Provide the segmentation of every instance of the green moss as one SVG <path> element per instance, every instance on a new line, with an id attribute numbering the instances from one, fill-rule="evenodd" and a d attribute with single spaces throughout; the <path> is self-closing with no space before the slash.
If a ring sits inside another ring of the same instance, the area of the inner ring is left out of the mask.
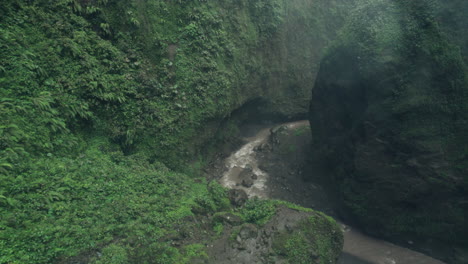
<path id="1" fill-rule="evenodd" d="M 192 245 L 185 246 L 183 249 L 183 256 L 175 263 L 193 263 L 194 260 L 199 260 L 197 261 L 203 260 L 207 260 L 208 256 L 206 252 L 205 251 L 205 246 L 201 244 L 190 244 Z"/>
<path id="2" fill-rule="evenodd" d="M 310 226 L 307 226 L 307 234 L 315 237 L 314 244 L 317 253 L 322 263 L 327 263 L 332 262 L 338 259 L 340 252 L 338 249 L 343 243 L 343 237 L 329 234 L 335 234 L 341 232 L 341 230 L 335 220 L 328 216 L 321 213 L 319 213 L 318 216 L 313 216 L 309 218 L 309 222 Z"/>
<path id="3" fill-rule="evenodd" d="M 319 213 L 315 213 L 309 219 L 299 223 L 299 228 L 295 229 L 292 233 L 288 232 L 283 232 L 276 236 L 273 241 L 273 248 L 277 254 L 285 257 L 289 263 L 334 263 L 339 257 L 343 240 L 342 236 L 337 234 L 342 233 L 335 221 L 329 217 Z"/>
<path id="4" fill-rule="evenodd" d="M 224 230 L 224 225 L 221 223 L 218 222 L 214 224 L 213 229 L 214 231 L 218 236 L 222 234 Z"/>
<path id="5" fill-rule="evenodd" d="M 254 199 L 249 199 L 246 203 L 242 208 L 240 212 L 246 222 L 262 225 L 266 224 L 276 212 L 276 206 L 274 201 L 270 200 L 263 200 L 256 198 L 252 198 Z"/>
<path id="6" fill-rule="evenodd" d="M 302 264 L 311 263 L 311 260 L 317 257 L 314 252 L 312 246 L 309 242 L 305 237 L 303 233 L 297 232 L 293 234 L 282 234 L 275 238 L 273 246 L 277 254 L 284 256 L 288 259 L 288 263 L 298 263 Z"/>
<path id="7" fill-rule="evenodd" d="M 273 202 L 277 205 L 282 205 L 288 207 L 288 208 L 303 212 L 312 212 L 315 210 L 308 208 L 307 208 L 297 205 L 293 203 L 288 202 L 286 201 L 276 200 Z"/>

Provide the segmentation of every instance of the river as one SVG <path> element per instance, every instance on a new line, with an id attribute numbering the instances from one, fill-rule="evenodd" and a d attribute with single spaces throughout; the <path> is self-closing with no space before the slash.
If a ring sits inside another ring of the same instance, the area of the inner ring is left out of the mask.
<path id="1" fill-rule="evenodd" d="M 265 165 L 265 155 L 263 150 L 268 144 L 271 131 L 280 128 L 295 131 L 310 125 L 307 121 L 299 121 L 261 128 L 244 139 L 246 143 L 224 160 L 224 165 L 226 169 L 220 181 L 222 185 L 228 188 L 242 189 L 251 197 L 279 199 L 290 201 L 303 206 L 321 210 L 330 215 L 335 215 L 333 207 L 327 198 L 324 189 L 319 185 L 304 181 L 300 175 L 282 172 L 286 175 L 292 175 L 288 179 L 282 178 L 284 182 L 279 181 L 277 175 L 281 175 L 281 160 L 275 160 Z M 358 230 L 340 222 L 344 232 L 344 244 L 342 256 L 338 262 L 340 264 L 443 264 L 445 263 L 415 251 L 378 239 L 367 236 Z M 243 183 L 242 173 L 246 168 L 255 175 L 255 180 L 249 184 Z M 301 154 L 290 153 L 289 156 Z M 268 168 L 268 164 L 270 165 L 275 168 Z M 306 140 L 302 145 L 308 144 Z"/>

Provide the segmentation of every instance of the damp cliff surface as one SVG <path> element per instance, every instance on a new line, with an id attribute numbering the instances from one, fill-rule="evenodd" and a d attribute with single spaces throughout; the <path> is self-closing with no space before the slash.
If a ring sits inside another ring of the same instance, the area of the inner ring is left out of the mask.
<path id="1" fill-rule="evenodd" d="M 200 171 L 219 142 L 227 141 L 238 133 L 238 124 L 247 119 L 262 118 L 290 119 L 307 113 L 307 105 L 324 46 L 335 37 L 356 1 L 262 0 L 180 1 L 68 0 L 46 1 L 8 0 L 3 3 L 0 13 L 0 116 L 0 250 L 0 263 L 142 263 L 147 262 L 170 263 L 189 263 L 194 259 L 207 262 L 207 245 L 223 230 L 213 215 L 235 209 L 227 203 L 225 190 L 202 179 Z M 263 213 L 264 207 L 252 205 L 249 210 Z"/>
<path id="2" fill-rule="evenodd" d="M 344 214 L 364 228 L 367 232 L 401 241 L 415 239 L 432 243 L 432 247 L 420 247 L 436 255 L 437 250 L 445 251 L 442 255 L 454 263 L 463 263 L 461 248 L 467 248 L 465 219 L 468 213 L 466 201 L 467 193 L 467 112 L 468 90 L 465 67 L 459 47 L 441 31 L 431 4 L 424 1 L 375 1 L 364 5 L 354 13 L 339 39 L 328 51 L 322 63 L 313 91 L 310 112 L 314 148 L 318 151 L 313 155 L 323 166 L 328 168 L 336 190 L 339 194 Z"/>

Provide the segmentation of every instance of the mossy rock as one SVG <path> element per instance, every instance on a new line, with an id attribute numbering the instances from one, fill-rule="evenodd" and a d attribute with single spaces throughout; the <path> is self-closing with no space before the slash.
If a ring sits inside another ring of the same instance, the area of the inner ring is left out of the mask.
<path id="1" fill-rule="evenodd" d="M 268 219 L 257 223 L 245 223 L 240 226 L 227 227 L 221 237 L 213 242 L 213 246 L 207 250 L 210 257 L 210 263 L 292 263 L 305 263 L 309 264 L 336 263 L 341 253 L 343 245 L 343 234 L 338 224 L 331 218 L 321 213 L 285 202 L 266 200 L 264 202 L 272 205 L 275 209 Z"/>
<path id="2" fill-rule="evenodd" d="M 323 60 L 313 91 L 310 112 L 310 118 L 316 154 L 325 158 L 345 211 L 352 220 L 358 223 L 368 232 L 390 238 L 432 240 L 447 245 L 466 247 L 468 231 L 464 220 L 468 214 L 466 199 L 468 192 L 467 140 L 468 128 L 468 85 L 465 66 L 458 47 L 451 43 L 441 31 L 435 19 L 433 6 L 427 1 L 380 1 L 367 1 L 351 16 L 340 37 L 332 46 Z"/>
<path id="3" fill-rule="evenodd" d="M 320 214 L 316 214 L 299 222 L 296 227 L 290 227 L 286 230 L 281 232 L 274 237 L 272 247 L 275 253 L 287 259 L 288 263 L 297 263 L 301 264 L 316 263 L 335 263 L 338 259 L 341 253 L 341 249 L 343 242 L 343 238 L 335 235 L 341 233 L 335 222 L 325 216 Z"/>

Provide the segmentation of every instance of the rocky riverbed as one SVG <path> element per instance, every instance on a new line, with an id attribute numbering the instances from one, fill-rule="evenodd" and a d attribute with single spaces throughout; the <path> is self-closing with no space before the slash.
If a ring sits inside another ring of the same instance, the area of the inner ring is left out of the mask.
<path id="1" fill-rule="evenodd" d="M 234 190 L 240 200 L 254 197 L 284 200 L 306 207 L 321 211 L 336 218 L 337 216 L 334 199 L 321 184 L 303 176 L 314 174 L 307 165 L 307 159 L 310 149 L 311 135 L 308 121 L 300 121 L 278 125 L 263 127 L 253 126 L 247 127 L 244 140 L 245 144 L 235 151 L 209 172 L 213 175 L 223 175 L 218 180 L 224 186 Z M 343 253 L 338 263 L 347 264 L 443 264 L 443 262 L 403 247 L 397 246 L 388 242 L 367 236 L 358 230 L 342 223 L 341 224 L 345 239 Z M 414 243 L 408 240 L 409 244 Z"/>

